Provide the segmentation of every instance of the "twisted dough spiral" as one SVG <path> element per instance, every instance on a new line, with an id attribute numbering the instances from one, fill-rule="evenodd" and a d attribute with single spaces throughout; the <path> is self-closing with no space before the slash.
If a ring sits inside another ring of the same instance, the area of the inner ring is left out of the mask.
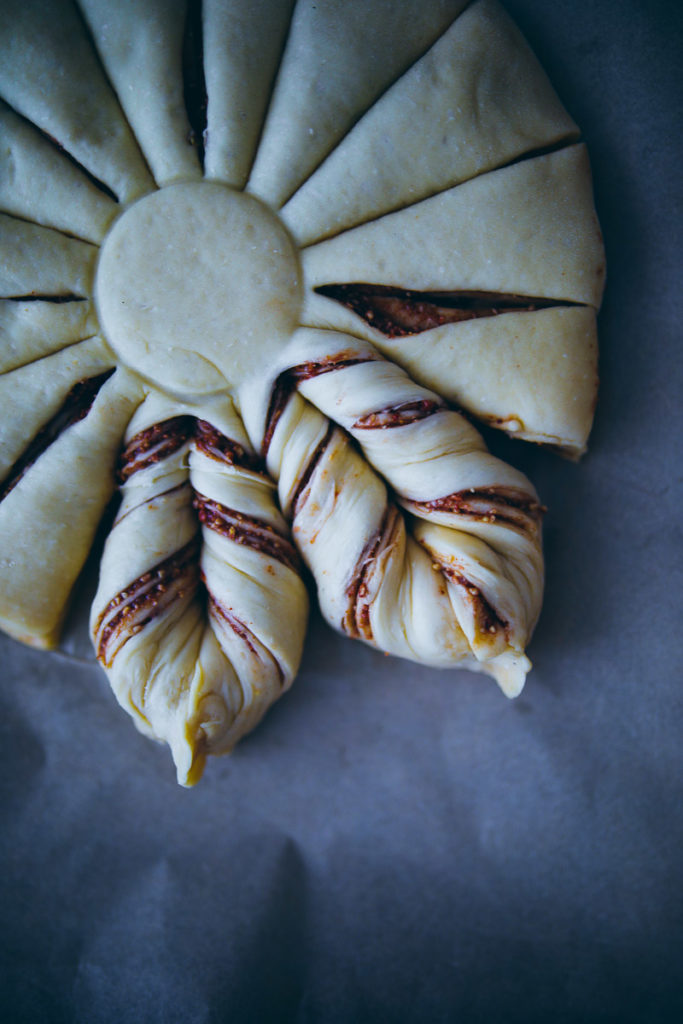
<path id="1" fill-rule="evenodd" d="M 509 697 L 519 693 L 530 664 L 523 652 L 540 610 L 543 582 L 540 530 L 541 505 L 533 488 L 523 475 L 488 453 L 478 432 L 435 394 L 414 383 L 400 368 L 385 361 L 369 344 L 336 332 L 301 328 L 287 351 L 287 363 L 271 388 L 243 393 L 241 405 L 253 444 L 262 450 L 269 473 L 278 480 L 281 507 L 292 520 L 293 537 L 315 580 L 323 613 L 332 626 L 396 655 L 436 666 L 464 665 L 490 673 Z"/>
<path id="2" fill-rule="evenodd" d="M 251 730 L 274 700 L 290 686 L 299 665 L 307 613 L 307 594 L 297 571 L 298 558 L 286 535 L 286 525 L 274 502 L 274 486 L 257 466 L 229 399 L 210 409 L 182 408 L 152 392 L 136 413 L 129 426 L 120 469 L 122 501 L 103 554 L 99 587 L 93 604 L 91 628 L 98 657 L 120 702 L 144 733 L 170 743 L 180 783 L 193 784 L 201 774 L 207 753 L 227 753 L 242 735 Z"/>

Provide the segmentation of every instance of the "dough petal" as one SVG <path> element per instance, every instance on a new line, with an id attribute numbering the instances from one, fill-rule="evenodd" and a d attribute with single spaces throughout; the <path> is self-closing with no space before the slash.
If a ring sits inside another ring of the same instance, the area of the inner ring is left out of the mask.
<path id="1" fill-rule="evenodd" d="M 152 189 L 153 184 L 135 141 L 88 38 L 75 4 L 65 0 L 4 0 L 0 17 L 0 50 L 3 56 L 0 66 L 0 94 L 18 112 L 54 139 L 98 180 L 102 182 L 124 203 Z"/>
<path id="2" fill-rule="evenodd" d="M 279 208 L 296 190 L 378 96 L 424 52 L 466 6 L 466 0 L 437 0 L 427 5 L 417 0 L 378 0 L 369 5 L 365 0 L 326 0 L 325 4 L 309 0 L 299 0 L 295 7 L 290 32 L 247 188 Z"/>
<path id="3" fill-rule="evenodd" d="M 91 628 L 98 656 L 118 699 L 145 733 L 170 744 L 180 784 L 191 785 L 199 779 L 207 753 L 226 753 L 291 684 L 299 664 L 307 613 L 306 590 L 296 570 L 296 556 L 273 498 L 274 486 L 257 467 L 242 427 L 228 399 L 202 408 L 182 406 L 153 392 L 130 423 L 120 471 L 122 502 L 103 552 L 100 581 L 91 616 Z"/>
<path id="4" fill-rule="evenodd" d="M 216 178 L 241 189 L 247 179 L 262 128 L 265 113 L 289 24 L 294 0 L 252 0 L 248 5 L 235 0 L 204 0 L 202 7 L 204 66 L 208 102 L 205 170 L 207 177 Z"/>
<path id="5" fill-rule="evenodd" d="M 604 249 L 594 208 L 590 171 L 585 147 L 581 143 L 487 173 L 407 208 L 338 235 L 303 251 L 303 262 L 308 288 L 339 282 L 361 282 L 431 292 L 479 291 L 554 299 L 600 306 L 604 282 Z"/>
<path id="6" fill-rule="evenodd" d="M 102 0 L 78 0 L 91 31 L 96 47 L 130 125 L 158 185 L 162 186 L 174 180 L 201 177 L 201 168 L 191 138 L 191 132 L 184 101 L 182 59 L 184 30 L 187 14 L 187 0 Z"/>
<path id="7" fill-rule="evenodd" d="M 593 419 L 598 387 L 596 311 L 590 306 L 559 306 L 527 312 L 513 312 L 446 325 L 421 334 L 395 339 L 377 338 L 374 343 L 389 358 L 407 370 L 412 377 L 485 422 L 523 440 L 555 446 L 574 459 L 584 454 Z"/>
<path id="8" fill-rule="evenodd" d="M 85 297 L 91 294 L 98 248 L 90 244 L 67 236 L 55 230 L 43 227 L 0 213 L 0 248 L 4 256 L 0 268 L 0 296 L 6 298 L 31 296 Z"/>
<path id="9" fill-rule="evenodd" d="M 31 125 L 0 101 L 0 209 L 19 217 L 61 230 L 90 242 L 100 243 L 108 226 L 117 212 L 117 204 L 93 184 L 86 175 Z"/>
<path id="10" fill-rule="evenodd" d="M 495 0 L 477 0 L 461 15 L 431 48 L 370 109 L 284 207 L 281 215 L 299 242 L 304 245 L 440 192 L 483 172 L 494 169 L 526 153 L 578 137 L 578 129 L 561 104 L 547 78 L 517 27 Z"/>
<path id="11" fill-rule="evenodd" d="M 91 303 L 85 299 L 59 303 L 41 300 L 0 299 L 0 374 L 29 363 L 53 352 L 93 336 L 97 330 L 97 320 Z"/>
<path id="12" fill-rule="evenodd" d="M 71 592 L 93 544 L 97 528 L 114 488 L 114 468 L 125 426 L 142 396 L 138 380 L 120 369 L 101 386 L 85 415 L 59 434 L 0 501 L 0 570 L 4 584 L 0 596 L 0 626 L 11 635 L 27 643 L 42 647 L 52 647 L 56 645 Z"/>
<path id="13" fill-rule="evenodd" d="M 250 400 L 247 424 L 254 443 L 264 447 L 270 472 L 279 482 L 281 506 L 291 515 L 294 539 L 316 581 L 321 609 L 332 626 L 394 654 L 435 665 L 480 663 L 509 693 L 518 692 L 529 664 L 523 653 L 539 612 L 543 581 L 538 498 L 525 477 L 489 454 L 477 432 L 433 394 L 411 381 L 401 369 L 383 361 L 369 345 L 345 335 L 301 330 L 287 352 L 288 362 L 267 401 Z M 405 523 L 373 465 L 417 522 L 408 536 Z M 343 433 L 294 392 L 294 387 L 347 431 L 362 448 L 364 459 Z M 499 666 L 514 658 L 518 671 L 504 673 Z"/>
<path id="14" fill-rule="evenodd" d="M 0 376 L 0 406 L 4 413 L 0 425 L 0 480 L 5 480 L 12 467 L 41 429 L 48 428 L 51 420 L 58 416 L 66 402 L 67 408 L 63 411 L 68 415 L 68 404 L 78 400 L 72 392 L 82 381 L 93 378 L 113 369 L 114 360 L 110 349 L 101 338 L 94 337 Z"/>

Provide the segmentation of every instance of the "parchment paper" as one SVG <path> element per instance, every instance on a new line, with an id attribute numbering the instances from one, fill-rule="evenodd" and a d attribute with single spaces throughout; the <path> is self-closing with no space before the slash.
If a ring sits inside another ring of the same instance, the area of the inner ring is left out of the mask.
<path id="1" fill-rule="evenodd" d="M 178 789 L 168 752 L 139 736 L 114 700 L 95 664 L 31 651 L 0 638 L 1 969 L 0 1018 L 9 1022 L 156 1022 L 186 1024 L 261 1022 L 671 1022 L 683 1019 L 681 538 L 680 135 L 681 4 L 648 0 L 508 0 L 507 7 L 527 35 L 588 142 L 607 249 L 609 282 L 601 319 L 601 395 L 589 454 L 579 466 L 510 441 L 487 437 L 495 449 L 530 474 L 549 510 L 545 534 L 548 580 L 545 608 L 529 653 L 536 666 L 520 699 L 510 703 L 484 677 L 423 669 L 391 659 L 335 635 L 314 615 L 302 671 L 293 690 L 231 758 L 212 762 L 195 791 Z"/>

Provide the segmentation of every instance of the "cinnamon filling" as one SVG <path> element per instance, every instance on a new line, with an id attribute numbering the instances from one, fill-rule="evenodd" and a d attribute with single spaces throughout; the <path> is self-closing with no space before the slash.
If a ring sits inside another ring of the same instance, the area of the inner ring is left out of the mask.
<path id="1" fill-rule="evenodd" d="M 440 563 L 439 566 L 444 575 L 452 582 L 458 585 L 464 593 L 465 597 L 473 612 L 475 624 L 475 629 L 478 634 L 496 635 L 501 630 L 509 640 L 509 623 L 501 617 L 483 595 L 480 589 L 476 586 L 456 569 Z"/>
<path id="2" fill-rule="evenodd" d="M 61 407 L 36 435 L 22 454 L 10 469 L 0 489 L 0 502 L 10 493 L 28 470 L 63 432 L 87 416 L 99 391 L 107 379 L 115 372 L 113 368 L 96 376 L 82 380 L 76 383 L 67 394 Z"/>
<path id="3" fill-rule="evenodd" d="M 225 436 L 209 423 L 203 420 L 197 420 L 194 442 L 196 448 L 207 456 L 218 461 L 256 472 L 262 472 L 263 468 L 261 461 L 256 455 L 237 442 Z"/>
<path id="4" fill-rule="evenodd" d="M 380 554 L 391 544 L 400 521 L 400 516 L 395 506 L 388 504 L 377 532 L 367 542 L 357 562 L 350 582 L 346 591 L 349 602 L 346 613 L 341 623 L 342 630 L 352 637 L 373 641 L 373 635 L 370 619 L 370 608 L 368 580 Z"/>
<path id="5" fill-rule="evenodd" d="M 305 502 L 304 494 L 309 485 L 312 476 L 325 451 L 330 443 L 335 430 L 334 424 L 329 423 L 324 437 L 317 447 L 310 459 L 301 477 L 293 494 L 291 502 L 292 514 L 296 516 Z"/>
<path id="6" fill-rule="evenodd" d="M 340 352 L 317 361 L 312 361 L 295 366 L 286 371 L 286 375 L 297 384 L 304 381 L 326 373 L 369 362 L 374 361 L 371 356 L 358 356 L 357 354 Z"/>
<path id="7" fill-rule="evenodd" d="M 358 419 L 353 425 L 351 429 L 387 429 L 407 425 L 424 419 L 442 410 L 444 406 L 439 402 L 429 399 L 422 399 L 370 413 Z"/>
<path id="8" fill-rule="evenodd" d="M 262 444 L 262 458 L 266 458 L 277 426 L 281 416 L 285 409 L 293 390 L 293 385 L 286 372 L 278 377 L 272 390 L 266 420 L 266 427 Z"/>
<path id="9" fill-rule="evenodd" d="M 402 337 L 421 333 L 446 324 L 518 311 L 533 311 L 553 306 L 565 306 L 573 304 L 553 299 L 481 291 L 423 292 L 383 285 L 351 283 L 322 285 L 316 288 L 316 292 L 340 303 L 367 322 L 371 326 L 389 338 Z"/>
<path id="10" fill-rule="evenodd" d="M 185 414 L 156 423 L 135 435 L 128 443 L 122 453 L 118 477 L 120 483 L 124 482 L 135 473 L 157 463 L 178 451 L 191 437 L 194 427 L 194 418 Z"/>
<path id="11" fill-rule="evenodd" d="M 296 572 L 298 567 L 298 557 L 292 544 L 269 524 L 229 508 L 196 492 L 193 503 L 198 515 L 199 521 L 209 529 L 235 542 L 246 546 L 260 553 L 270 556 Z"/>
<path id="12" fill-rule="evenodd" d="M 265 653 L 277 672 L 280 688 L 284 685 L 285 677 L 282 667 L 274 656 L 265 650 L 253 633 L 246 625 L 230 611 L 225 609 L 209 591 L 209 614 L 216 618 L 220 618 L 239 638 L 245 645 L 254 657 L 263 662 L 262 652 Z"/>
<path id="13" fill-rule="evenodd" d="M 195 595 L 199 582 L 197 562 L 199 551 L 198 540 L 194 538 L 176 553 L 159 563 L 132 583 L 112 599 L 100 615 L 94 632 L 97 636 L 97 658 L 107 668 L 111 667 L 114 658 L 123 645 L 133 636 L 140 632 L 148 623 L 174 604 L 176 600 L 191 600 Z M 109 649 L 114 640 L 119 640 L 113 652 Z"/>
<path id="14" fill-rule="evenodd" d="M 500 522 L 527 530 L 533 528 L 539 521 L 545 509 L 541 504 L 522 492 L 509 488 L 489 488 L 477 489 L 473 488 L 429 501 L 420 502 L 416 501 L 410 503 L 412 507 L 424 512 L 447 512 L 470 517 L 483 522 L 494 523 Z"/>

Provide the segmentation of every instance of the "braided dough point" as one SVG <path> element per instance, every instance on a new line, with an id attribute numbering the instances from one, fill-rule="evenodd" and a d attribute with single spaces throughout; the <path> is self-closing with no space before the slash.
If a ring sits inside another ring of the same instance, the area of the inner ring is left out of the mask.
<path id="1" fill-rule="evenodd" d="M 257 467 L 244 432 L 229 400 L 201 406 L 182 406 L 152 391 L 129 424 L 120 470 L 122 502 L 103 552 L 99 587 L 93 603 L 91 628 L 96 650 L 118 700 L 146 735 L 169 743 L 181 785 L 193 785 L 201 776 L 207 754 L 228 753 L 241 736 L 252 729 L 268 708 L 291 685 L 300 661 L 308 609 L 306 591 L 298 573 L 298 559 L 286 535 L 285 523 L 274 502 L 274 486 Z"/>

